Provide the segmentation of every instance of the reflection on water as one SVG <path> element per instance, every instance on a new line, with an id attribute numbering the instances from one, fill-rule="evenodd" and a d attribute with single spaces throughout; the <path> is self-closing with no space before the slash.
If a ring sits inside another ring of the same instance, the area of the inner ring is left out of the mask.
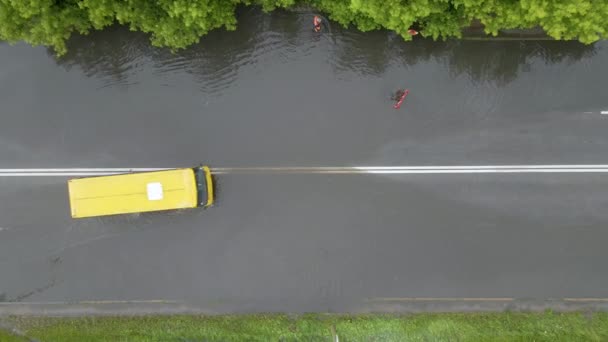
<path id="1" fill-rule="evenodd" d="M 99 77 L 104 79 L 104 85 L 125 85 L 136 83 L 137 72 L 141 70 L 143 59 L 153 51 L 145 34 L 137 32 L 131 32 L 125 27 L 113 26 L 102 31 L 98 31 L 86 36 L 75 35 L 70 40 L 68 46 L 68 54 L 56 60 L 58 64 L 68 69 L 79 66 L 87 76 Z M 54 52 L 51 48 L 46 50 L 49 55 L 54 56 Z"/>
<path id="2" fill-rule="evenodd" d="M 392 50 L 405 42 L 393 38 L 385 32 L 378 31 L 365 33 L 344 29 L 336 29 L 334 34 L 337 35 L 335 49 L 330 57 L 336 72 L 341 73 L 348 71 L 355 72 L 356 74 L 377 76 L 383 74 L 394 58 L 400 56 Z"/>
<path id="3" fill-rule="evenodd" d="M 491 80 L 499 84 L 505 84 L 514 80 L 521 71 L 526 71 L 534 63 L 539 60 L 547 64 L 554 63 L 571 62 L 594 55 L 594 47 L 576 42 L 532 41 L 483 42 L 475 41 L 452 41 L 444 44 L 445 55 L 443 59 L 449 66 L 450 71 L 457 74 L 466 74 L 473 80 L 481 82 Z"/>
<path id="4" fill-rule="evenodd" d="M 576 42 L 538 41 L 471 41 L 453 40 L 442 42 L 420 39 L 410 42 L 405 42 L 395 34 L 388 32 L 380 32 L 362 33 L 343 29 L 336 34 L 341 34 L 335 56 L 336 70 L 349 69 L 358 73 L 378 75 L 384 73 L 387 67 L 393 63 L 414 66 L 420 63 L 432 61 L 445 65 L 454 76 L 465 75 L 476 81 L 493 81 L 499 84 L 505 84 L 515 79 L 521 71 L 525 71 L 530 68 L 531 64 L 539 60 L 548 64 L 566 62 L 570 63 L 593 56 L 595 52 L 595 45 L 586 45 Z"/>
<path id="5" fill-rule="evenodd" d="M 310 50 L 311 41 L 303 19 L 286 12 L 279 11 L 271 16 L 250 10 L 241 10 L 239 14 L 239 26 L 235 32 L 217 30 L 203 37 L 199 43 L 187 49 L 173 53 L 168 50 L 151 47 L 148 38 L 145 34 L 130 31 L 125 27 L 116 26 L 102 31 L 94 32 L 87 36 L 76 36 L 68 42 L 68 53 L 56 62 L 69 69 L 74 66 L 80 66 L 86 75 L 104 78 L 105 85 L 125 85 L 137 83 L 137 72 L 142 70 L 144 61 L 153 67 L 157 76 L 179 72 L 191 74 L 205 92 L 212 93 L 219 92 L 229 86 L 236 78 L 242 66 L 254 64 L 285 62 L 307 54 Z M 53 56 L 53 51 L 49 49 L 48 54 Z"/>
<path id="6" fill-rule="evenodd" d="M 335 26 L 331 34 L 327 33 L 321 37 L 312 33 L 309 24 L 310 14 L 279 11 L 265 15 L 258 10 L 242 9 L 238 12 L 239 24 L 235 33 L 217 30 L 202 38 L 198 44 L 176 53 L 151 47 L 146 35 L 129 31 L 122 27 L 114 27 L 85 36 L 76 36 L 68 42 L 69 53 L 56 62 L 67 68 L 78 66 L 88 75 L 103 78 L 105 85 L 126 85 L 138 82 L 137 74 L 147 63 L 154 67 L 154 72 L 158 75 L 168 74 L 179 71 L 191 74 L 205 92 L 214 93 L 223 91 L 236 79 L 240 69 L 246 65 L 258 65 L 284 63 L 304 58 L 316 51 L 321 51 L 339 78 L 346 73 L 380 76 L 392 65 L 411 67 L 421 63 L 433 62 L 448 70 L 455 77 L 464 75 L 477 82 L 493 81 L 500 86 L 513 81 L 519 73 L 528 70 L 533 63 L 571 63 L 594 55 L 596 47 L 575 42 L 533 41 L 497 41 L 493 42 L 471 41 L 458 41 L 436 42 L 420 39 L 407 43 L 393 33 L 382 31 L 364 33 Z"/>

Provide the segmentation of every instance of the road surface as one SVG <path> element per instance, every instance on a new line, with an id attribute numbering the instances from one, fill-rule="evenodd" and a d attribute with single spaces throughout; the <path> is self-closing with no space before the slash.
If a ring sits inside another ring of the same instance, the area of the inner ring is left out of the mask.
<path id="1" fill-rule="evenodd" d="M 465 175 L 228 175 L 217 176 L 219 202 L 212 210 L 79 220 L 70 220 L 64 178 L 2 179 L 2 264 L 4 289 L 7 301 L 160 300 L 182 301 L 211 305 L 224 302 L 231 308 L 250 310 L 346 310 L 365 299 L 393 297 L 505 297 L 528 298 L 605 297 L 607 276 L 603 271 L 607 219 L 606 174 L 535 174 Z"/>
<path id="2" fill-rule="evenodd" d="M 175 55 L 149 47 L 145 37 L 116 28 L 70 41 L 70 54 L 58 60 L 42 48 L 0 44 L 0 99 L 3 121 L 0 127 L 0 168 L 184 167 L 204 162 L 214 167 L 272 167 L 480 165 L 608 164 L 608 117 L 604 83 L 608 70 L 608 44 L 602 42 L 591 46 L 554 42 L 459 42 L 435 43 L 419 40 L 408 45 L 387 33 L 363 34 L 332 27 L 332 34 L 316 39 L 310 35 L 306 14 L 277 14 L 272 16 L 250 13 L 235 33 L 216 32 L 202 40 L 201 45 Z M 435 174 L 289 174 L 257 172 L 217 174 L 218 202 L 213 209 L 77 220 L 69 218 L 66 177 L 0 177 L 0 302 L 167 301 L 194 303 L 223 312 L 260 311 L 345 311 L 363 308 L 370 301 L 405 298 L 608 298 L 608 277 L 604 265 L 608 235 L 608 173 Z M 387 98 L 399 86 L 412 91 L 399 112 Z"/>

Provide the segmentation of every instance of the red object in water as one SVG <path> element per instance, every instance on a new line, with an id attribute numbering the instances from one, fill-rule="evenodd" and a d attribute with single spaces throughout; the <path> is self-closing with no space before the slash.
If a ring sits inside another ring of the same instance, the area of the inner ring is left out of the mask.
<path id="1" fill-rule="evenodd" d="M 313 26 L 315 31 L 318 32 L 321 30 L 321 21 L 322 21 L 320 17 L 315 15 L 313 18 Z"/>
<path id="2" fill-rule="evenodd" d="M 399 109 L 401 106 L 406 97 L 409 93 L 409 89 L 406 89 L 403 94 L 399 100 L 393 107 L 395 109 Z"/>
<path id="3" fill-rule="evenodd" d="M 418 35 L 419 33 L 418 31 L 411 29 L 410 29 L 406 32 L 412 36 Z"/>

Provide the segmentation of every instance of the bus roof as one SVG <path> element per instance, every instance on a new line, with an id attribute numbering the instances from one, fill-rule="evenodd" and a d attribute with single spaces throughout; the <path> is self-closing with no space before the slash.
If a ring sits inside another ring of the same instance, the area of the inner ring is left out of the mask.
<path id="1" fill-rule="evenodd" d="M 135 173 L 76 179 L 69 180 L 68 185 L 72 217 L 77 218 L 108 215 L 188 208 L 197 207 L 197 187 L 193 169 L 176 169 L 174 170 Z"/>

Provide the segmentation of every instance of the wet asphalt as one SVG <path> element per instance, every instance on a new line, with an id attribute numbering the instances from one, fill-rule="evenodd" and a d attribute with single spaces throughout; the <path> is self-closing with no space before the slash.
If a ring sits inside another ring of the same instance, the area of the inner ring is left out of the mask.
<path id="1" fill-rule="evenodd" d="M 333 27 L 331 35 L 315 36 L 309 32 L 305 13 L 269 15 L 249 13 L 235 33 L 217 32 L 203 39 L 199 45 L 175 55 L 147 46 L 146 37 L 116 28 L 70 40 L 70 53 L 59 59 L 43 48 L 0 44 L 0 168 L 101 167 L 183 167 L 205 162 L 213 167 L 287 166 L 608 164 L 608 116 L 599 113 L 608 109 L 603 83 L 608 72 L 608 46 L 604 41 L 590 46 L 560 42 L 431 42 L 420 40 L 408 45 L 384 31 L 364 34 Z M 608 174 L 332 175 L 328 174 L 216 174 L 218 204 L 212 209 L 76 220 L 70 218 L 64 177 L 0 177 L 0 300 L 6 302 L 40 302 L 96 300 L 174 300 L 211 306 L 221 311 L 346 311 L 366 300 L 401 297 L 510 297 L 521 298 L 608 297 L 608 276 L 603 261 L 608 255 L 604 242 L 608 237 Z M 403 108 L 395 112 L 388 97 L 399 86 L 411 89 Z"/>

